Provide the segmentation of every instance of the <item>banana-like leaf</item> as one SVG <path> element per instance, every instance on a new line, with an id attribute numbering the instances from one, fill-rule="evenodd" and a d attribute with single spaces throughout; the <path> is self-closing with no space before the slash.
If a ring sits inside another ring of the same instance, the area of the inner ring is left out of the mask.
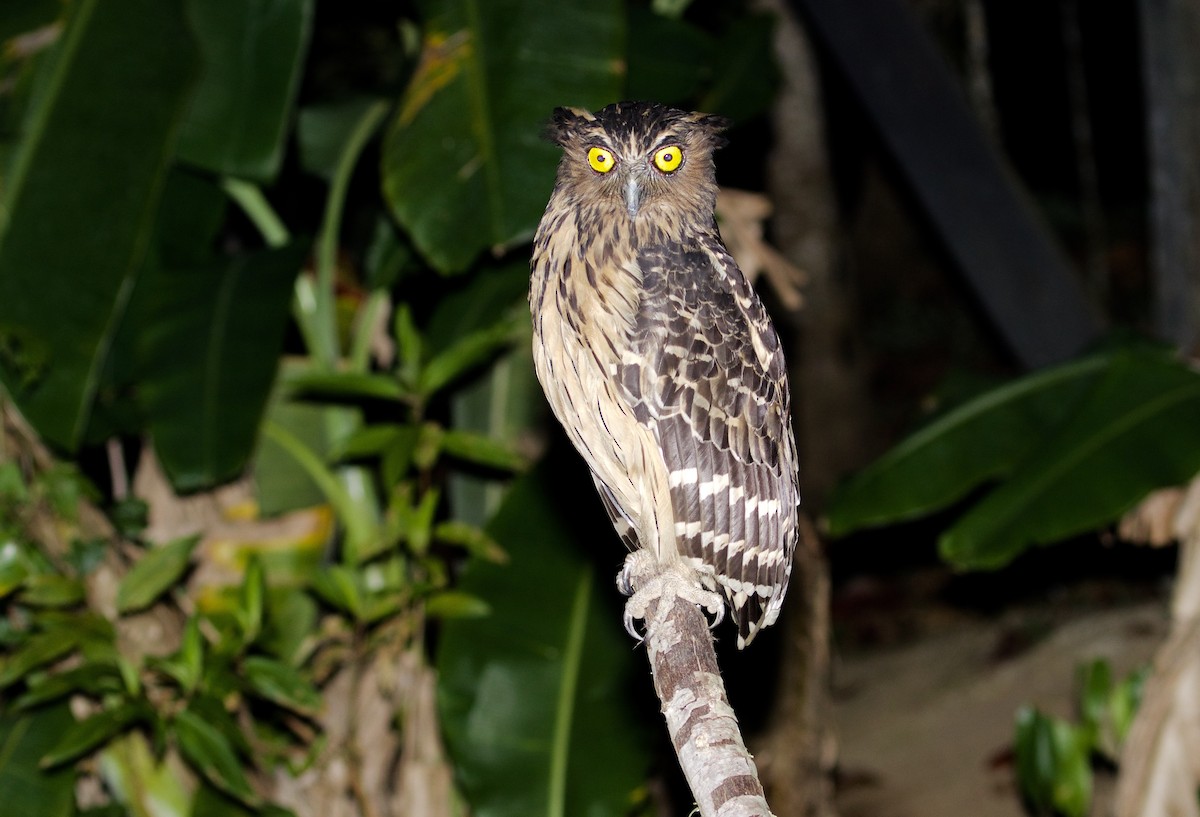
<path id="1" fill-rule="evenodd" d="M 292 106 L 307 48 L 315 0 L 191 0 L 190 17 L 199 41 L 204 69 L 180 138 L 180 158 L 219 174 L 268 180 L 274 177 L 282 161 L 284 140 L 293 117 Z"/>
<path id="2" fill-rule="evenodd" d="M 70 5 L 69 17 L 56 45 L 39 64 L 38 93 L 33 95 L 21 129 L 22 137 L 9 155 L 0 212 L 0 379 L 43 436 L 63 448 L 74 449 L 82 439 L 111 346 L 154 229 L 155 210 L 197 66 L 197 51 L 185 17 L 184 0 L 81 0 Z"/>
<path id="3" fill-rule="evenodd" d="M 3 813 L 30 817 L 68 817 L 75 813 L 74 792 L 75 771 L 68 767 L 48 771 L 39 768 L 39 760 L 74 722 L 67 704 L 39 708 L 35 712 L 18 715 L 10 713 L 0 716 L 0 790 L 3 794 Z"/>
<path id="4" fill-rule="evenodd" d="M 1131 349 L 1116 354 L 1098 383 L 1062 424 L 1043 433 L 1018 468 L 943 535 L 939 544 L 943 557 L 964 568 L 983 569 L 1002 566 L 1031 545 L 1051 543 L 1113 522 L 1154 489 L 1187 482 L 1200 470 L 1200 374 L 1164 351 Z"/>
<path id="5" fill-rule="evenodd" d="M 477 817 L 561 817 L 565 815 L 624 816 L 649 764 L 644 716 L 629 688 L 635 653 L 621 627 L 611 575 L 597 572 L 572 534 L 576 529 L 550 499 L 553 489 L 544 469 L 517 480 L 487 531 L 508 551 L 512 561 L 505 566 L 473 561 L 458 589 L 485 601 L 493 611 L 488 617 L 446 620 L 438 658 L 440 716 L 462 789 Z"/>
<path id="6" fill-rule="evenodd" d="M 895 446 L 888 453 L 838 487 L 827 512 L 828 530 L 836 537 L 864 528 L 913 519 L 955 503 L 986 481 L 1006 476 L 1035 448 L 1043 444 L 1047 429 L 1057 427 L 1102 375 L 1111 358 L 1109 354 L 1096 354 L 1061 366 L 1037 372 L 979 396 L 937 418 Z"/>
<path id="7" fill-rule="evenodd" d="M 142 392 L 157 453 L 177 490 L 206 488 L 237 476 L 245 466 L 253 448 L 282 350 L 293 283 L 305 253 L 302 247 L 292 246 L 228 260 L 218 267 L 177 271 L 156 270 L 150 283 L 153 293 L 146 298 L 152 313 L 144 318 L 141 348 L 143 381 Z"/>
<path id="8" fill-rule="evenodd" d="M 425 0 L 419 3 L 425 22 L 421 57 L 384 143 L 383 184 L 390 207 L 428 260 L 445 273 L 463 271 L 485 248 L 504 248 L 531 236 L 550 192 L 559 150 L 540 137 L 553 108 L 562 105 L 601 106 L 618 98 L 624 51 L 624 18 L 621 4 L 613 0 Z"/>

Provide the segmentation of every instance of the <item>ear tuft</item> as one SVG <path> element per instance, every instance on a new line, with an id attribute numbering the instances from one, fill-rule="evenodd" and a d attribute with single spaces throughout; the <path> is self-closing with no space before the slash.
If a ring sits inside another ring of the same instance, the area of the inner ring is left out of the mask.
<path id="1" fill-rule="evenodd" d="M 554 111 L 545 129 L 545 137 L 559 145 L 564 146 L 579 134 L 580 130 L 586 123 L 595 121 L 595 116 L 585 109 L 574 107 L 558 107 Z"/>
<path id="2" fill-rule="evenodd" d="M 729 141 L 721 134 L 733 125 L 733 121 L 721 115 L 697 113 L 693 121 L 696 126 L 707 134 L 712 144 L 714 149 L 724 147 Z"/>

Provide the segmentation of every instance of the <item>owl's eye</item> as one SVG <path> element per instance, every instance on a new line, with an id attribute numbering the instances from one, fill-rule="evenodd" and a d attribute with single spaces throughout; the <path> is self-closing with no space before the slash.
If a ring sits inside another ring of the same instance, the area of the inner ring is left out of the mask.
<path id="1" fill-rule="evenodd" d="M 598 173 L 608 173 L 615 165 L 615 158 L 610 150 L 599 147 L 593 147 L 589 149 L 587 156 L 590 167 Z"/>
<path id="2" fill-rule="evenodd" d="M 654 153 L 653 160 L 656 167 L 664 173 L 670 173 L 676 170 L 682 164 L 682 151 L 680 147 L 672 145 L 661 148 Z"/>

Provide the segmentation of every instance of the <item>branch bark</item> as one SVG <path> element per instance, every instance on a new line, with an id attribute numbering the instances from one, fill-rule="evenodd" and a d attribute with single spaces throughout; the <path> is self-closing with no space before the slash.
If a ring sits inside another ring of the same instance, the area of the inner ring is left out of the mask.
<path id="1" fill-rule="evenodd" d="M 685 575 L 680 567 L 638 559 L 629 573 L 629 583 L 635 592 L 653 583 L 659 583 L 664 592 L 648 601 L 645 611 L 646 644 L 655 686 L 677 756 L 702 817 L 771 817 L 755 764 L 743 741 L 735 714 L 729 705 L 707 621 L 697 606 L 677 590 L 694 584 L 694 578 Z"/>

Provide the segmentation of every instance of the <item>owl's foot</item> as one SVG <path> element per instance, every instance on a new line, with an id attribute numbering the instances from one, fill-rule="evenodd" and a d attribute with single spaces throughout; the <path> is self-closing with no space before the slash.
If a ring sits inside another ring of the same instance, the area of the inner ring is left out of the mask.
<path id="1" fill-rule="evenodd" d="M 724 599 L 719 593 L 705 589 L 699 584 L 695 573 L 676 565 L 664 565 L 649 551 L 638 549 L 629 554 L 617 579 L 618 589 L 629 598 L 626 603 L 623 617 L 625 629 L 636 640 L 641 642 L 645 637 L 638 632 L 634 622 L 638 619 L 645 619 L 651 602 L 680 598 L 695 604 L 713 617 L 710 627 L 716 627 L 723 619 L 725 611 Z"/>

